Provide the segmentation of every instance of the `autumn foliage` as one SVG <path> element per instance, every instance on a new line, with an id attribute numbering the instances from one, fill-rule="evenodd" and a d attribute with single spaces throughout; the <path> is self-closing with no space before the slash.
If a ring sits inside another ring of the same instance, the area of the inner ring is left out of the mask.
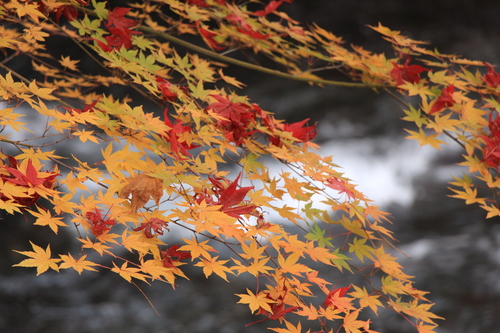
<path id="1" fill-rule="evenodd" d="M 451 182 L 453 196 L 485 208 L 487 218 L 500 215 L 498 203 L 500 152 L 500 75 L 491 65 L 440 53 L 381 25 L 371 27 L 393 46 L 394 55 L 376 54 L 355 46 L 347 47 L 340 38 L 316 25 L 304 26 L 280 10 L 289 0 L 270 1 L 176 0 L 133 2 L 127 7 L 112 7 L 112 2 L 93 0 L 0 1 L 1 95 L 0 208 L 9 214 L 23 214 L 33 225 L 50 227 L 57 236 L 60 227 L 75 227 L 82 251 L 66 254 L 51 253 L 50 244 L 31 244 L 31 250 L 12 249 L 28 257 L 15 266 L 35 267 L 38 275 L 48 270 L 74 269 L 79 273 L 107 268 L 127 281 L 163 281 L 175 287 L 177 278 L 185 279 L 184 265 L 200 267 L 207 278 L 215 275 L 225 280 L 247 274 L 256 280 L 238 295 L 242 303 L 274 332 L 300 332 L 319 327 L 321 332 L 376 332 L 369 327 L 382 307 L 398 312 L 419 332 L 433 332 L 439 317 L 430 311 L 432 304 L 397 263 L 387 216 L 340 173 L 334 159 L 316 154 L 316 126 L 305 120 L 289 125 L 238 92 L 245 84 L 223 73 L 229 64 L 320 86 L 329 85 L 376 89 L 401 100 L 404 119 L 410 122 L 407 137 L 440 149 L 445 140 L 463 147 L 463 163 L 470 171 Z M 273 69 L 236 60 L 229 53 L 247 49 L 275 61 Z M 362 276 L 364 283 L 340 286 L 331 277 L 332 270 Z M 83 146 L 100 153 L 96 159 L 78 149 L 62 157 L 63 145 Z M 50 50 L 47 43 L 57 37 L 80 52 L 69 54 L 69 48 Z M 320 74 L 338 70 L 353 80 L 348 82 L 330 81 Z M 30 78 L 13 69 L 17 60 L 30 58 Z M 22 117 L 34 112 L 40 117 L 36 126 L 23 122 Z M 270 160 L 279 161 L 283 168 L 274 175 L 266 165 Z M 180 234 L 179 243 L 168 244 L 163 235 Z M 83 70 L 83 60 L 92 62 L 98 71 Z M 135 94 L 116 97 L 117 87 Z M 418 102 L 406 103 L 405 96 L 418 96 Z M 478 197 L 478 188 L 489 190 L 489 195 Z M 125 259 L 124 251 L 136 254 L 135 260 Z M 88 259 L 96 252 L 101 260 Z M 216 251 L 221 244 L 227 251 Z"/>

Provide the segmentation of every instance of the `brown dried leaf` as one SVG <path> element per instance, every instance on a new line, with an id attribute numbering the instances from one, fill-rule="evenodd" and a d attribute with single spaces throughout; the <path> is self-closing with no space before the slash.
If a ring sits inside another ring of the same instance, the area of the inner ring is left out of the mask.
<path id="1" fill-rule="evenodd" d="M 141 208 L 152 198 L 158 205 L 160 200 L 163 193 L 163 184 L 161 180 L 157 178 L 152 177 L 145 174 L 140 174 L 136 176 L 128 178 L 129 183 L 125 186 L 122 189 L 119 193 L 119 198 L 128 198 L 131 193 L 132 195 L 131 203 L 132 211 L 137 212 L 137 210 Z"/>

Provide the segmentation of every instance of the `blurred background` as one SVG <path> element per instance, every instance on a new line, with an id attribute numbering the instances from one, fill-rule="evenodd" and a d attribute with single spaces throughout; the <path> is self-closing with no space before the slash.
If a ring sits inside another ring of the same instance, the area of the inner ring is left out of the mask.
<path id="1" fill-rule="evenodd" d="M 359 185 L 359 189 L 392 214 L 393 225 L 388 226 L 399 240 L 398 247 L 412 258 L 401 256 L 401 262 L 409 275 L 415 275 L 416 287 L 431 292 L 429 298 L 436 304 L 433 310 L 444 319 L 437 331 L 441 333 L 491 333 L 500 331 L 500 218 L 485 220 L 484 211 L 447 196 L 453 193 L 446 187 L 453 174 L 460 176 L 462 170 L 454 164 L 460 159 L 461 149 L 451 143 L 439 151 L 419 146 L 417 142 L 405 140 L 406 132 L 402 129 L 411 125 L 401 120 L 403 114 L 398 103 L 389 96 L 368 90 L 331 87 L 320 88 L 297 82 L 292 82 L 233 67 L 228 73 L 249 86 L 242 92 L 263 108 L 290 122 L 311 118 L 311 123 L 318 121 L 319 133 L 316 140 L 322 147 L 322 154 L 334 155 L 334 162 L 343 167 L 346 175 Z M 60 230 L 63 236 L 54 239 L 49 229 L 31 225 L 23 217 L 16 219 L 9 215 L 2 215 L 0 222 L 0 332 L 17 333 L 80 333 L 101 332 L 112 333 L 193 332 L 250 333 L 266 331 L 263 325 L 244 326 L 257 319 L 249 315 L 247 305 L 235 305 L 239 298 L 233 294 L 245 292 L 244 281 L 232 278 L 230 285 L 216 277 L 206 280 L 200 269 L 187 269 L 188 281 L 180 280 L 175 291 L 167 284 L 140 285 L 158 311 L 159 317 L 137 288 L 109 272 L 87 272 L 80 276 L 75 272 L 45 273 L 35 278 L 35 270 L 10 267 L 24 258 L 11 250 L 28 250 L 29 239 L 36 244 L 46 244 L 49 238 L 54 252 L 60 253 L 77 248 L 72 234 L 64 229 Z M 379 22 L 414 39 L 428 41 L 442 53 L 454 53 L 472 59 L 500 65 L 500 35 L 498 25 L 500 3 L 496 0 L 376 0 L 311 0 L 305 1 L 295 0 L 294 4 L 283 4 L 281 8 L 294 18 L 305 23 L 315 22 L 351 43 L 376 52 L 391 52 L 388 44 L 378 34 L 367 27 Z M 411 332 L 400 317 L 383 311 L 373 325 L 373 329 L 389 333 Z"/>

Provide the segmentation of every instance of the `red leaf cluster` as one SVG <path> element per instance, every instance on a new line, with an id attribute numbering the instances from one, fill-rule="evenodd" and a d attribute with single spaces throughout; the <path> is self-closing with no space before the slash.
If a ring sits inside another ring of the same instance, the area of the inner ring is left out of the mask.
<path id="1" fill-rule="evenodd" d="M 48 16 L 50 14 L 54 14 L 56 21 L 59 25 L 60 17 L 63 16 L 70 22 L 77 18 L 78 18 L 79 13 L 77 9 L 74 5 L 63 5 L 58 7 L 51 10 L 43 1 L 38 1 L 34 2 L 38 5 L 38 10 Z M 76 0 L 82 6 L 87 6 L 90 2 L 89 0 L 83 1 L 85 0 Z M 33 1 L 28 1 L 31 2 Z"/>
<path id="2" fill-rule="evenodd" d="M 484 75 L 483 79 L 487 86 L 494 88 L 497 88 L 500 84 L 500 73 L 495 72 L 494 68 L 488 63 L 484 63 L 488 68 L 488 72 Z"/>
<path id="3" fill-rule="evenodd" d="M 276 299 L 272 297 L 269 293 L 264 293 L 266 294 L 266 298 L 273 302 L 268 303 L 272 311 L 270 312 L 260 307 L 256 314 L 259 315 L 259 314 L 264 315 L 268 317 L 252 323 L 245 325 L 247 326 L 270 319 L 271 320 L 279 320 L 283 319 L 286 314 L 292 312 L 301 308 L 302 307 L 296 306 L 286 308 L 285 304 L 283 300 L 286 295 L 281 295 Z"/>
<path id="4" fill-rule="evenodd" d="M 500 117 L 497 116 L 493 121 L 492 117 L 492 113 L 490 113 L 489 119 L 489 123 L 490 135 L 481 136 L 485 143 L 485 146 L 483 150 L 483 157 L 482 161 L 485 161 L 489 165 L 493 167 L 498 167 L 500 164 Z"/>
<path id="5" fill-rule="evenodd" d="M 251 37 L 257 39 L 265 39 L 269 37 L 271 35 L 267 34 L 265 35 L 258 32 L 254 31 L 250 25 L 244 21 L 244 19 L 239 16 L 235 14 L 231 14 L 226 17 L 226 19 L 231 23 L 236 26 L 238 31 Z"/>
<path id="6" fill-rule="evenodd" d="M 164 267 L 173 267 L 177 266 L 173 263 L 177 262 L 179 262 L 182 260 L 191 258 L 191 253 L 186 251 L 178 251 L 179 245 L 172 245 L 172 246 L 168 248 L 160 253 L 162 258 Z"/>
<path id="7" fill-rule="evenodd" d="M 164 229 L 169 230 L 168 227 L 168 222 L 158 218 L 152 218 L 146 223 L 141 223 L 139 227 L 133 229 L 131 230 L 137 231 L 144 230 L 144 233 L 147 238 L 152 238 L 157 236 L 158 235 L 163 235 L 164 233 Z"/>
<path id="8" fill-rule="evenodd" d="M 201 27 L 201 25 L 197 21 L 196 26 L 199 32 L 202 37 L 211 48 L 215 50 L 223 50 L 227 47 L 216 41 L 215 38 L 218 35 L 212 31 L 206 29 Z"/>
<path id="9" fill-rule="evenodd" d="M 234 103 L 229 100 L 229 98 L 218 95 L 209 95 L 218 101 L 209 105 L 206 108 L 212 110 L 220 116 L 224 118 L 217 121 L 217 124 L 225 133 L 226 138 L 238 145 L 242 144 L 244 139 L 257 131 L 253 130 L 249 130 L 249 125 L 255 122 L 256 116 L 255 110 L 252 106 L 242 103 Z"/>
<path id="10" fill-rule="evenodd" d="M 162 78 L 157 76 L 155 79 L 162 94 L 165 102 L 173 102 L 177 99 L 177 95 L 175 92 L 171 91 L 172 83 Z"/>
<path id="11" fill-rule="evenodd" d="M 107 214 L 103 217 L 101 214 L 101 210 L 99 209 L 95 209 L 95 212 L 88 212 L 86 213 L 86 217 L 90 222 L 91 233 L 96 236 L 99 236 L 111 229 L 111 226 L 116 224 L 116 220 L 110 218 L 106 219 Z"/>
<path id="12" fill-rule="evenodd" d="M 106 26 L 111 35 L 104 37 L 106 41 L 106 44 L 98 40 L 97 42 L 102 50 L 106 52 L 110 52 L 114 49 L 119 49 L 122 47 L 128 49 L 132 47 L 132 35 L 141 33 L 137 31 L 130 30 L 130 28 L 136 25 L 136 21 L 132 19 L 126 18 L 125 16 L 130 10 L 130 8 L 118 7 L 109 12 L 108 20 Z"/>
<path id="13" fill-rule="evenodd" d="M 164 123 L 172 129 L 162 135 L 161 136 L 170 142 L 172 151 L 175 156 L 180 159 L 183 159 L 182 154 L 185 156 L 192 156 L 188 150 L 193 149 L 200 146 L 198 145 L 184 141 L 179 140 L 182 136 L 183 133 L 191 133 L 192 131 L 191 127 L 187 125 L 183 125 L 182 120 L 181 122 L 178 118 L 173 125 L 167 114 L 168 109 L 164 109 Z"/>
<path id="14" fill-rule="evenodd" d="M 18 167 L 18 162 L 13 156 L 8 156 L 9 166 L 3 164 L 0 168 L 0 177 L 4 181 L 10 182 L 28 188 L 40 187 L 50 189 L 54 188 L 55 178 L 61 174 L 53 172 L 44 172 L 48 175 L 39 178 L 38 172 L 32 163 L 31 159 L 28 160 L 25 173 L 21 172 Z M 28 197 L 13 197 L 15 203 L 26 207 L 34 205 L 41 195 L 33 191 Z M 11 199 L 2 193 L 0 193 L 0 200 L 5 201 Z"/>
<path id="15" fill-rule="evenodd" d="M 203 201 L 210 205 L 222 205 L 221 210 L 228 215 L 236 218 L 240 218 L 242 214 L 247 214 L 252 212 L 257 206 L 248 204 L 240 205 L 243 201 L 247 193 L 254 188 L 254 186 L 237 188 L 241 174 L 241 172 L 233 182 L 230 182 L 226 179 L 209 177 L 210 182 L 213 184 L 212 193 L 208 193 L 205 189 L 202 193 L 197 193 L 195 197 L 196 202 L 200 203 Z M 215 196 L 215 201 L 213 197 L 213 196 Z"/>
<path id="16" fill-rule="evenodd" d="M 453 96 L 452 96 L 456 88 L 452 85 L 449 86 L 443 89 L 440 95 L 434 102 L 429 113 L 429 114 L 433 114 L 442 110 L 445 108 L 453 106 L 456 102 L 454 101 Z"/>

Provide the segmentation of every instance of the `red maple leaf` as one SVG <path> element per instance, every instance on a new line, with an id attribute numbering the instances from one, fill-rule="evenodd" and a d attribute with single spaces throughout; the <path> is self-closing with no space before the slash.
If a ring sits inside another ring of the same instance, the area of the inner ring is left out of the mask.
<path id="1" fill-rule="evenodd" d="M 185 141 L 180 141 L 179 139 L 183 133 L 191 133 L 192 131 L 191 127 L 187 125 L 183 125 L 183 124 L 178 118 L 173 125 L 167 114 L 169 108 L 164 109 L 164 123 L 171 128 L 168 132 L 161 135 L 165 139 L 170 142 L 172 151 L 175 156 L 181 159 L 183 159 L 179 152 L 186 156 L 192 156 L 188 150 L 193 149 L 200 146 L 193 143 L 189 144 Z"/>
<path id="2" fill-rule="evenodd" d="M 349 287 L 344 287 L 333 289 L 332 289 L 326 297 L 324 303 L 323 301 L 322 307 L 327 308 L 327 307 L 332 305 L 333 303 L 333 299 L 343 297 L 351 287 L 352 286 L 347 286 Z M 334 308 L 336 308 L 335 305 Z"/>
<path id="3" fill-rule="evenodd" d="M 144 230 L 144 233 L 147 238 L 152 238 L 156 236 L 157 235 L 163 235 L 165 229 L 168 230 L 168 222 L 164 220 L 157 218 L 152 218 L 146 223 L 141 223 L 139 227 L 132 229 L 133 231 L 137 231 Z"/>
<path id="4" fill-rule="evenodd" d="M 289 0 L 280 0 L 278 1 L 272 0 L 265 8 L 264 10 L 260 10 L 252 13 L 250 14 L 257 16 L 266 16 L 271 13 L 275 11 L 283 2 L 287 2 L 290 3 L 293 1 Z"/>
<path id="5" fill-rule="evenodd" d="M 110 11 L 109 12 L 108 20 L 107 22 L 107 26 L 110 27 L 112 26 L 118 29 L 127 29 L 132 27 L 136 25 L 137 24 L 135 20 L 128 18 L 124 17 L 130 10 L 130 8 L 122 7 L 117 7 Z"/>
<path id="6" fill-rule="evenodd" d="M 406 64 L 404 65 L 400 65 L 394 62 L 393 63 L 393 68 L 390 73 L 391 77 L 396 80 L 396 83 L 398 86 L 404 84 L 405 82 L 414 83 L 418 83 L 420 80 L 420 73 L 424 71 L 428 71 L 430 70 L 418 65 L 410 65 Z"/>
<path id="7" fill-rule="evenodd" d="M 2 176 L 3 179 L 10 182 L 23 186 L 29 187 L 33 187 L 39 185 L 48 188 L 52 188 L 54 180 L 59 174 L 51 173 L 44 177 L 38 178 L 38 173 L 32 163 L 31 159 L 29 159 L 26 170 L 24 174 L 16 168 L 8 167 L 6 169 L 11 175 L 10 177 Z M 17 167 L 17 160 L 16 165 Z"/>
<path id="8" fill-rule="evenodd" d="M 37 1 L 39 11 L 46 14 L 55 14 L 56 23 L 60 24 L 59 23 L 61 15 L 64 15 L 69 22 L 70 22 L 78 17 L 79 13 L 74 5 L 63 5 L 56 8 L 52 8 L 52 10 L 42 1 Z M 86 6 L 89 4 L 90 0 L 76 0 L 82 6 Z"/>
<path id="9" fill-rule="evenodd" d="M 209 95 L 218 101 L 207 106 L 207 109 L 211 109 L 225 119 L 218 119 L 217 124 L 225 133 L 226 138 L 238 145 L 242 143 L 244 139 L 257 131 L 255 130 L 247 130 L 250 124 L 255 121 L 256 114 L 254 109 L 249 105 L 242 103 L 234 103 L 229 100 L 229 98 L 218 95 Z"/>
<path id="10" fill-rule="evenodd" d="M 317 134 L 316 124 L 310 126 L 302 127 L 309 121 L 309 117 L 308 119 L 290 124 L 284 124 L 283 131 L 291 132 L 293 137 L 297 139 L 301 142 L 306 142 L 314 139 Z M 270 142 L 277 146 L 281 146 L 281 140 L 277 137 L 270 137 Z"/>
<path id="11" fill-rule="evenodd" d="M 487 85 L 488 86 L 494 88 L 498 87 L 500 84 L 500 73 L 495 72 L 494 68 L 489 63 L 485 63 L 485 64 L 488 68 L 488 72 L 484 75 L 483 80 Z"/>
<path id="12" fill-rule="evenodd" d="M 493 167 L 498 167 L 500 164 L 500 117 L 497 116 L 493 121 L 493 113 L 490 113 L 489 118 L 489 123 L 490 135 L 484 135 L 480 137 L 485 141 L 485 146 L 483 150 L 483 157 L 482 161 L 484 161 L 489 165 Z"/>
<path id="13" fill-rule="evenodd" d="M 44 172 L 48 175 L 40 178 L 38 172 L 32 163 L 31 159 L 29 158 L 25 173 L 21 172 L 18 168 L 18 162 L 13 156 L 8 156 L 9 163 L 10 167 L 4 166 L 3 169 L 9 174 L 1 174 L 0 177 L 4 180 L 27 188 L 50 189 L 54 188 L 55 178 L 61 174 L 53 172 Z M 14 197 L 14 201 L 19 204 L 27 207 L 32 205 L 40 198 L 40 194 L 36 192 L 27 197 Z M 9 198 L 1 193 L 0 194 L 0 200 L 8 200 Z"/>
<path id="14" fill-rule="evenodd" d="M 98 209 L 95 209 L 95 212 L 87 212 L 86 214 L 86 218 L 90 220 L 91 233 L 96 236 L 100 236 L 101 235 L 105 232 L 111 229 L 111 226 L 116 224 L 116 220 L 110 218 L 106 219 L 107 215 L 104 216 L 104 218 L 101 214 L 102 210 Z"/>
<path id="15" fill-rule="evenodd" d="M 155 79 L 162 94 L 163 94 L 164 98 L 165 101 L 172 102 L 176 100 L 177 99 L 177 95 L 176 93 L 171 91 L 170 89 L 173 85 L 168 81 L 162 78 L 157 76 Z"/>
<path id="16" fill-rule="evenodd" d="M 289 307 L 287 309 L 283 301 L 284 297 L 280 296 L 276 299 L 272 298 L 269 293 L 266 293 L 266 298 L 274 302 L 268 303 L 271 309 L 271 313 L 261 307 L 260 307 L 256 315 L 262 314 L 268 317 L 248 324 L 245 326 L 249 326 L 266 320 L 274 320 L 278 319 L 279 320 L 283 319 L 286 314 L 301 308 L 301 307 L 297 306 Z"/>
<path id="17" fill-rule="evenodd" d="M 451 85 L 443 89 L 440 95 L 434 102 L 429 113 L 429 114 L 433 114 L 442 110 L 446 107 L 450 107 L 456 103 L 454 100 L 452 95 L 453 95 L 455 88 L 453 85 Z"/>
<path id="18" fill-rule="evenodd" d="M 90 104 L 87 105 L 86 103 L 83 108 L 84 109 L 80 109 L 74 108 L 74 109 L 63 106 L 62 107 L 66 110 L 70 112 L 74 111 L 75 112 L 79 114 L 87 112 L 91 112 L 93 111 L 95 106 L 101 97 L 100 95 L 95 101 Z"/>
<path id="19" fill-rule="evenodd" d="M 255 187 L 251 186 L 238 188 L 238 183 L 241 176 L 241 172 L 236 179 L 232 182 L 222 178 L 214 177 L 209 177 L 210 182 L 213 184 L 212 192 L 215 197 L 215 201 L 206 189 L 201 193 L 197 193 L 195 197 L 196 202 L 200 203 L 203 201 L 210 205 L 221 205 L 220 210 L 228 215 L 236 218 L 240 218 L 242 214 L 249 214 L 258 206 L 245 204 L 241 205 L 247 193 Z"/>
<path id="20" fill-rule="evenodd" d="M 163 251 L 161 251 L 161 256 L 163 260 L 163 265 L 166 267 L 175 267 L 174 263 L 179 262 L 184 259 L 188 259 L 191 258 L 191 253 L 186 251 L 178 251 L 179 245 L 172 245 L 172 246 Z"/>
<path id="21" fill-rule="evenodd" d="M 238 206 L 243 200 L 248 192 L 254 188 L 253 186 L 247 187 L 242 187 L 238 189 L 238 182 L 241 176 L 241 172 L 236 179 L 225 188 L 220 188 L 220 183 L 215 180 L 211 179 L 212 183 L 218 187 L 219 187 L 219 199 L 216 205 L 222 205 L 221 210 L 228 215 L 236 218 L 240 218 L 240 215 L 249 213 L 257 207 L 254 205 L 246 205 Z"/>
<path id="22" fill-rule="evenodd" d="M 268 34 L 264 35 L 258 32 L 254 31 L 250 25 L 246 22 L 245 22 L 243 18 L 235 14 L 231 14 L 226 17 L 226 19 L 232 23 L 237 26 L 238 31 L 256 39 L 264 39 L 269 37 L 270 35 Z"/>
<path id="23" fill-rule="evenodd" d="M 119 49 L 122 47 L 128 49 L 132 47 L 132 35 L 141 33 L 137 31 L 133 31 L 129 29 L 121 29 L 109 27 L 108 29 L 112 36 L 105 36 L 106 44 L 98 40 L 97 41 L 101 49 L 106 52 L 110 52 L 114 49 Z"/>
<path id="24" fill-rule="evenodd" d="M 326 185 L 331 188 L 338 191 L 340 194 L 345 193 L 348 197 L 348 198 L 352 199 L 355 197 L 353 193 L 350 189 L 347 188 L 347 182 L 343 180 L 339 180 L 338 178 L 334 177 L 332 178 L 327 179 L 327 183 Z"/>
<path id="25" fill-rule="evenodd" d="M 226 47 L 219 43 L 214 39 L 217 35 L 217 34 L 209 30 L 202 28 L 198 22 L 197 21 L 196 26 L 202 37 L 211 48 L 215 50 L 224 50 Z"/>

